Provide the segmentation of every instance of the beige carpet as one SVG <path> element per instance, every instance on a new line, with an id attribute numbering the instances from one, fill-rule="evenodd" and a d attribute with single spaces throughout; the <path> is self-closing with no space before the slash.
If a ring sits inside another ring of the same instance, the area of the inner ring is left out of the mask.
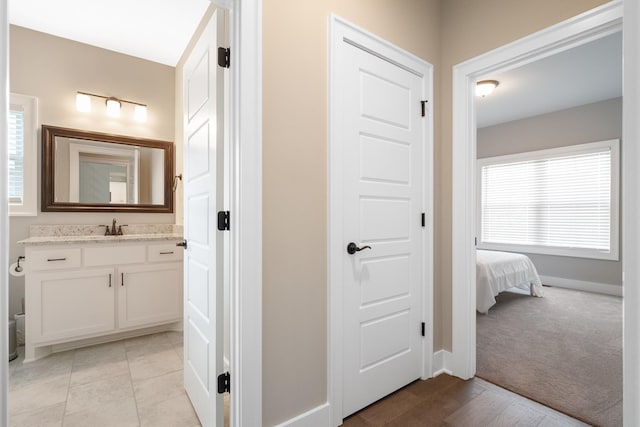
<path id="1" fill-rule="evenodd" d="M 565 289 L 545 287 L 545 297 L 537 298 L 503 291 L 497 298 L 497 304 L 489 310 L 489 315 L 477 314 L 477 376 L 596 426 L 609 427 L 622 426 L 622 298 Z"/>

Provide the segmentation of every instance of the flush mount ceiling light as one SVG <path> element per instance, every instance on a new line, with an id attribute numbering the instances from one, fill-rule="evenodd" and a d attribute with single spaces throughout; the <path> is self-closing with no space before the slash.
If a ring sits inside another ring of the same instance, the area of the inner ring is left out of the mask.
<path id="1" fill-rule="evenodd" d="M 476 96 L 484 97 L 492 93 L 499 84 L 498 80 L 484 80 L 476 82 Z"/>
<path id="2" fill-rule="evenodd" d="M 140 103 L 91 93 L 78 91 L 76 97 L 76 107 L 79 112 L 91 112 L 91 97 L 97 97 L 105 100 L 107 114 L 112 117 L 120 117 L 121 108 L 123 103 L 134 105 L 133 115 L 135 120 L 139 122 L 147 122 L 147 105 Z"/>

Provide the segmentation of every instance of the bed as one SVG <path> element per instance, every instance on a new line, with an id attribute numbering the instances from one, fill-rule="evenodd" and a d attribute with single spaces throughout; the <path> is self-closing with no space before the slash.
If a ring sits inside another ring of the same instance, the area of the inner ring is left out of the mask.
<path id="1" fill-rule="evenodd" d="M 543 288 L 535 267 L 530 258 L 522 254 L 494 251 L 476 250 L 477 259 L 476 280 L 477 291 L 476 295 L 477 311 L 486 314 L 491 307 L 496 303 L 495 297 L 501 292 L 514 287 L 528 291 L 534 297 L 543 297 Z"/>

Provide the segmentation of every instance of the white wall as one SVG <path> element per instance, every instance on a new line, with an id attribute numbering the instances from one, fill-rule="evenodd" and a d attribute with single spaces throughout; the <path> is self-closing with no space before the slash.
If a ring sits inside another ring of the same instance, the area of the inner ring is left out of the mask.
<path id="1" fill-rule="evenodd" d="M 170 141 L 174 139 L 174 68 L 15 26 L 10 27 L 10 91 L 38 97 L 39 102 L 38 121 L 38 135 L 43 124 Z M 174 223 L 174 214 L 70 213 L 40 213 L 40 174 L 38 180 L 38 215 L 34 217 L 10 217 L 10 263 L 24 253 L 24 248 L 15 243 L 29 236 L 29 226 L 33 224 L 107 224 L 115 216 L 119 223 L 129 224 L 144 223 Z M 86 91 L 146 103 L 149 107 L 147 123 L 141 124 L 128 117 L 114 119 L 99 111 L 86 114 L 77 112 L 75 108 L 75 95 L 77 91 Z M 21 311 L 21 300 L 24 294 L 24 278 L 9 277 L 9 315 Z M 39 142 L 38 147 L 38 171 L 41 166 L 41 151 Z"/>
<path id="2" fill-rule="evenodd" d="M 483 158 L 565 146 L 597 141 L 621 138 L 622 132 L 622 98 L 615 98 L 595 103 L 547 114 L 479 129 L 477 133 L 477 157 Z M 565 257 L 534 254 L 526 254 L 532 259 L 540 275 L 622 286 L 622 262 L 581 258 Z"/>

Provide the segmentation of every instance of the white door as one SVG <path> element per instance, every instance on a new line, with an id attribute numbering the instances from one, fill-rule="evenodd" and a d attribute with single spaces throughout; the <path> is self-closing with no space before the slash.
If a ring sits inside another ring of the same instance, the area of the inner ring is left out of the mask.
<path id="1" fill-rule="evenodd" d="M 344 161 L 342 168 L 343 192 L 342 234 L 343 238 L 343 417 L 372 403 L 420 377 L 422 373 L 422 315 L 423 257 L 432 255 L 424 253 L 422 220 L 423 204 L 423 162 L 425 134 L 420 104 L 424 77 L 348 43 L 343 43 L 336 59 L 338 75 L 337 89 L 341 114 L 338 133 Z M 350 242 L 362 250 L 351 254 L 346 250 Z"/>
<path id="2" fill-rule="evenodd" d="M 223 252 L 221 248 L 222 239 L 216 227 L 216 213 L 222 210 L 223 182 L 223 82 L 224 74 L 217 64 L 217 51 L 223 38 L 224 18 L 221 10 L 217 9 L 185 64 L 183 78 L 184 104 L 184 235 L 187 242 L 184 259 L 184 375 L 185 387 L 202 425 L 208 427 L 223 424 L 223 398 L 217 391 L 217 376 L 222 374 L 223 365 L 222 348 L 222 294 Z"/>

